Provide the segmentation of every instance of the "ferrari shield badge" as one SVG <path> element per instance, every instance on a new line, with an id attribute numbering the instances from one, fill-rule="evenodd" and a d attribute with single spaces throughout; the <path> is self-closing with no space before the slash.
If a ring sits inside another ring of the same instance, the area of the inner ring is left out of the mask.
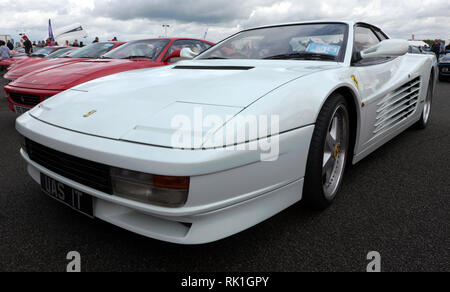
<path id="1" fill-rule="evenodd" d="M 355 75 L 352 75 L 351 77 L 357 89 L 359 89 L 359 83 Z"/>

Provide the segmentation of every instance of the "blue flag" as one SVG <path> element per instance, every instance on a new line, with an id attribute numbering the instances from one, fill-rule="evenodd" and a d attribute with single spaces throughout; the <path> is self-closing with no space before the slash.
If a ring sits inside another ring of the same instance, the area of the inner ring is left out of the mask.
<path id="1" fill-rule="evenodd" d="M 53 34 L 51 22 L 51 19 L 49 19 L 49 25 L 48 29 L 49 37 L 54 43 L 55 40 Z"/>

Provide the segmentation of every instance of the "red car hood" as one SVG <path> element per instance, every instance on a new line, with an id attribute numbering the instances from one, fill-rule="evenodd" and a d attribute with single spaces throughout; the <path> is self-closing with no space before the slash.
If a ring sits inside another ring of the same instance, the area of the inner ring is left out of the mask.
<path id="1" fill-rule="evenodd" d="M 55 58 L 53 59 L 33 59 L 20 64 L 20 66 L 15 66 L 6 73 L 4 77 L 7 79 L 14 80 L 32 72 L 40 70 L 51 66 L 55 66 L 67 64 L 82 61 L 87 59 L 79 58 Z"/>
<path id="2" fill-rule="evenodd" d="M 23 60 L 19 60 L 21 61 L 15 63 L 13 66 L 16 66 L 16 64 L 20 64 L 20 66 L 26 66 L 40 62 L 42 62 L 49 59 L 37 57 L 30 57 Z"/>
<path id="3" fill-rule="evenodd" d="M 113 74 L 136 69 L 155 67 L 165 65 L 165 63 L 156 62 L 145 59 L 124 60 L 112 59 L 98 59 L 94 60 L 84 60 L 76 63 L 64 64 L 60 66 L 53 67 L 49 67 L 30 73 L 19 78 L 15 81 L 9 84 L 10 86 L 34 89 L 59 90 L 65 90 L 85 82 L 102 77 Z"/>
<path id="4" fill-rule="evenodd" d="M 9 66 L 18 62 L 20 62 L 28 59 L 32 57 L 25 56 L 21 56 L 19 57 L 13 57 L 8 59 L 2 60 L 0 62 L 0 66 Z"/>

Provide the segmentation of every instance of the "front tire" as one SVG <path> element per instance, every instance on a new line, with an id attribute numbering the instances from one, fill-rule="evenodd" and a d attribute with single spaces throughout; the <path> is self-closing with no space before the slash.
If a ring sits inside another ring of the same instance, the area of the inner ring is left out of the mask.
<path id="1" fill-rule="evenodd" d="M 308 158 L 303 196 L 305 203 L 310 207 L 317 210 L 323 210 L 332 204 L 341 186 L 349 153 L 350 127 L 349 108 L 346 100 L 341 94 L 335 94 L 327 100 L 318 116 L 309 151 Z"/>

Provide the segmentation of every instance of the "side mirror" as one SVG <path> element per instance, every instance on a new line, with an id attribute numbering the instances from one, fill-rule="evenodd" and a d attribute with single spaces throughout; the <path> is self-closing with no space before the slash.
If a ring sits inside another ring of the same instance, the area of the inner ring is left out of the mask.
<path id="1" fill-rule="evenodd" d="M 409 46 L 408 42 L 406 40 L 396 39 L 389 39 L 380 42 L 376 45 L 361 52 L 360 53 L 362 59 L 366 59 L 384 57 L 395 57 L 404 55 L 408 52 Z"/>
<path id="2" fill-rule="evenodd" d="M 180 58 L 187 60 L 195 58 L 199 54 L 193 51 L 189 48 L 183 48 L 180 53 Z"/>
<path id="3" fill-rule="evenodd" d="M 163 62 L 168 62 L 173 58 L 180 58 L 181 50 L 177 50 L 173 52 L 164 58 Z"/>

